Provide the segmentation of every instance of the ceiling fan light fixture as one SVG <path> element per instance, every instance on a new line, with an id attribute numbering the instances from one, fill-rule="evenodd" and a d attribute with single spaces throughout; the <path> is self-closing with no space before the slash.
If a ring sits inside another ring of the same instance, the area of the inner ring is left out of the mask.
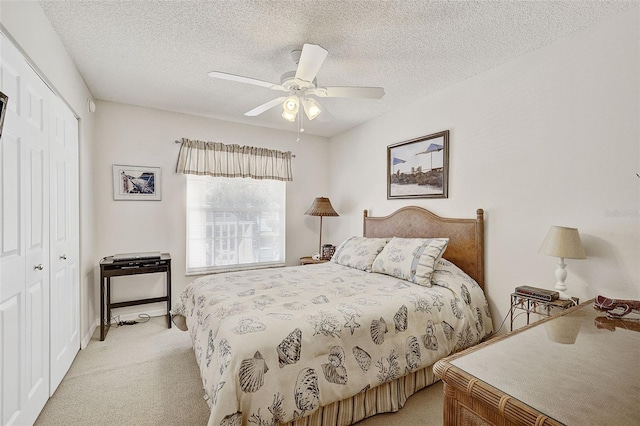
<path id="1" fill-rule="evenodd" d="M 286 110 L 284 110 L 282 114 L 282 117 L 286 120 L 290 122 L 294 122 L 296 118 L 297 113 L 291 113 Z"/>
<path id="2" fill-rule="evenodd" d="M 308 98 L 303 98 L 302 103 L 304 111 L 309 120 L 315 119 L 322 111 L 321 107 L 314 99 Z"/>
<path id="3" fill-rule="evenodd" d="M 297 96 L 293 95 L 286 98 L 283 104 L 283 111 L 293 115 L 297 114 L 299 107 L 299 99 Z"/>

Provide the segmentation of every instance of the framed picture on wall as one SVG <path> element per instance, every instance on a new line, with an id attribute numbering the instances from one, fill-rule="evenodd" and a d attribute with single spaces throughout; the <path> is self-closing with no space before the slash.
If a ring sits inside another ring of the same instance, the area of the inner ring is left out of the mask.
<path id="1" fill-rule="evenodd" d="M 113 165 L 113 194 L 114 200 L 152 200 L 157 201 L 161 200 L 161 171 L 160 167 L 137 166 L 121 165 Z"/>
<path id="2" fill-rule="evenodd" d="M 2 131 L 6 112 L 8 101 L 8 96 L 1 92 L 0 93 L 0 138 L 2 135 Z"/>
<path id="3" fill-rule="evenodd" d="M 440 132 L 387 146 L 387 199 L 404 198 L 448 198 L 448 172 L 449 130 Z"/>

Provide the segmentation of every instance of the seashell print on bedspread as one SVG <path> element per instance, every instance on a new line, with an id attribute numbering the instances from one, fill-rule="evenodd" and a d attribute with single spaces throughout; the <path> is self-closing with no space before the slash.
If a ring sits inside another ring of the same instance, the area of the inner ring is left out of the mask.
<path id="1" fill-rule="evenodd" d="M 171 312 L 185 315 L 201 374 L 206 399 L 212 410 L 208 425 L 245 424 L 272 425 L 310 415 L 319 407 L 343 399 L 431 364 L 454 351 L 475 344 L 493 330 L 487 302 L 479 285 L 442 258 L 437 265 L 432 287 L 425 287 L 386 275 L 367 272 L 330 262 L 322 264 L 218 274 L 198 278 L 189 284 L 179 297 Z"/>

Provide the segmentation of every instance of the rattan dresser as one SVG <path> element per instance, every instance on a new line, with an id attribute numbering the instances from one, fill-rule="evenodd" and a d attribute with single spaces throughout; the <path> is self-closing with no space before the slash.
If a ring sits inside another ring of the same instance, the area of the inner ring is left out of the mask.
<path id="1" fill-rule="evenodd" d="M 640 424 L 640 332 L 627 320 L 614 320 L 607 318 L 604 312 L 595 311 L 592 300 L 568 310 L 444 359 L 435 364 L 434 371 L 444 381 L 444 425 L 635 425 Z"/>

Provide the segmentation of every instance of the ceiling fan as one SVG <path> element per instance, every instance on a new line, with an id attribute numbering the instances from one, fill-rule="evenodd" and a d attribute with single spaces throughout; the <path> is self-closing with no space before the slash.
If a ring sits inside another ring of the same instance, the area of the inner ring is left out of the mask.
<path id="1" fill-rule="evenodd" d="M 311 96 L 322 97 L 337 97 L 381 99 L 385 93 L 382 87 L 327 86 L 323 87 L 317 85 L 316 76 L 329 52 L 320 46 L 312 44 L 304 44 L 302 50 L 295 50 L 290 53 L 297 64 L 297 70 L 283 73 L 280 83 L 273 83 L 247 77 L 216 71 L 212 71 L 208 73 L 210 77 L 255 85 L 265 87 L 273 90 L 285 92 L 286 96 L 279 97 L 258 106 L 245 113 L 246 116 L 256 116 L 282 103 L 283 111 L 282 116 L 286 121 L 294 122 L 301 105 L 308 119 L 313 120 L 326 110 Z"/>

